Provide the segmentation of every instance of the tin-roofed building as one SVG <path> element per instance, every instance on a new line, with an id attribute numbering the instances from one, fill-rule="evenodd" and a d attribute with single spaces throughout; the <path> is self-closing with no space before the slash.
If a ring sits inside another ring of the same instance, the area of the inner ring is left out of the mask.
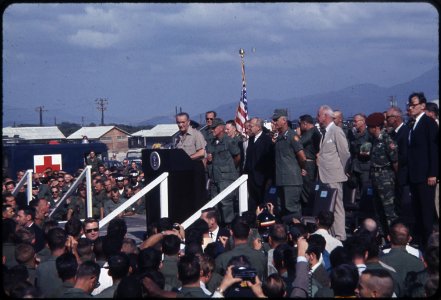
<path id="1" fill-rule="evenodd" d="M 45 127 L 4 127 L 2 130 L 2 137 L 3 143 L 14 143 L 18 142 L 27 143 L 38 143 L 61 142 L 65 140 L 65 136 L 59 129 L 57 126 L 49 126 Z"/>
<path id="2" fill-rule="evenodd" d="M 132 134 L 132 135 L 129 139 L 129 148 L 151 148 L 155 144 L 161 144 L 163 147 L 168 148 L 173 144 L 174 139 L 179 132 L 178 124 L 159 124 L 149 130 L 141 130 Z"/>
<path id="3" fill-rule="evenodd" d="M 83 127 L 78 130 L 67 137 L 67 139 L 76 141 L 81 142 L 85 136 L 91 142 L 95 141 L 99 141 L 106 144 L 108 148 L 110 156 L 111 153 L 117 155 L 121 153 L 126 153 L 128 149 L 128 139 L 131 135 L 131 134 L 115 126 L 97 126 L 93 127 Z"/>

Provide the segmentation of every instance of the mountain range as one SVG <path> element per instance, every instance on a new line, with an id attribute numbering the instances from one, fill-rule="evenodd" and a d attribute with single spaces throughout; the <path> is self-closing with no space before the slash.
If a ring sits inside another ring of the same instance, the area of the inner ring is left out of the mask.
<path id="1" fill-rule="evenodd" d="M 367 115 L 373 112 L 381 112 L 386 110 L 390 105 L 391 96 L 395 99 L 397 104 L 400 108 L 404 109 L 409 95 L 415 91 L 420 91 L 424 92 L 429 102 L 439 98 L 439 68 L 436 66 L 419 76 L 407 82 L 388 87 L 383 87 L 373 84 L 362 84 L 354 85 L 338 90 L 321 93 L 300 97 L 293 97 L 288 99 L 276 101 L 273 99 L 248 99 L 248 111 L 250 117 L 259 117 L 263 119 L 270 119 L 275 108 L 284 108 L 288 110 L 288 115 L 290 119 L 298 119 L 299 115 L 308 114 L 315 116 L 320 105 L 327 104 L 332 108 L 341 110 L 345 117 L 350 117 L 357 113 L 361 112 Z M 28 110 L 21 110 L 18 108 L 10 106 L 3 106 L 3 126 L 9 126 L 13 124 L 13 120 L 18 118 L 21 124 L 36 124 L 36 113 Z M 219 117 L 225 120 L 234 119 L 238 103 L 232 102 L 227 104 L 212 107 L 211 110 L 216 111 Z M 168 124 L 176 122 L 173 115 L 150 118 L 138 123 L 129 125 L 140 126 L 162 124 Z M 67 112 L 60 112 L 57 118 L 59 123 L 65 120 L 77 120 L 79 117 L 72 116 Z M 191 117 L 194 121 L 201 122 L 205 111 L 201 111 Z M 121 118 L 111 121 L 125 124 L 129 122 Z M 15 115 L 10 117 L 9 113 Z"/>
<path id="2" fill-rule="evenodd" d="M 360 84 L 347 87 L 339 90 L 276 101 L 271 99 L 248 99 L 248 111 L 250 117 L 259 117 L 263 119 L 270 119 L 275 108 L 284 108 L 288 110 L 289 119 L 295 119 L 304 114 L 311 114 L 314 118 L 320 105 L 326 104 L 335 109 L 341 110 L 346 118 L 361 112 L 367 115 L 374 112 L 383 112 L 391 105 L 390 101 L 392 96 L 395 100 L 397 106 L 404 110 L 409 96 L 413 92 L 423 91 L 428 101 L 439 99 L 439 71 L 438 67 L 435 67 L 410 81 L 389 87 L 383 87 L 373 84 Z M 234 119 L 238 103 L 236 102 L 211 108 L 216 111 L 218 116 L 225 120 Z M 138 125 L 152 125 L 162 123 L 175 123 L 173 116 L 150 118 L 142 122 Z M 199 112 L 199 114 L 190 117 L 197 122 L 200 122 L 200 116 L 205 112 Z"/>

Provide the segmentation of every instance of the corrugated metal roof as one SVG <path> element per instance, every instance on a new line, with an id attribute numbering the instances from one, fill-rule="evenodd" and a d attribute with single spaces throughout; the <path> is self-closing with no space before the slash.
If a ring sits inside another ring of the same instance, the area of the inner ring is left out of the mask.
<path id="1" fill-rule="evenodd" d="M 69 139 L 82 139 L 84 135 L 88 137 L 88 139 L 97 139 L 101 137 L 108 132 L 114 128 L 116 128 L 121 131 L 130 136 L 130 134 L 119 128 L 115 126 L 97 126 L 93 127 L 83 127 L 78 130 L 66 138 Z"/>
<path id="2" fill-rule="evenodd" d="M 21 138 L 29 140 L 35 140 L 58 139 L 65 139 L 65 137 L 61 131 L 55 126 L 50 126 L 46 127 L 4 127 L 2 130 L 2 136 L 14 137 L 14 135 L 18 135 Z"/>
<path id="3" fill-rule="evenodd" d="M 153 137 L 170 137 L 177 133 L 179 129 L 177 125 L 178 124 L 159 124 L 149 130 L 141 130 L 132 134 L 132 136 Z"/>

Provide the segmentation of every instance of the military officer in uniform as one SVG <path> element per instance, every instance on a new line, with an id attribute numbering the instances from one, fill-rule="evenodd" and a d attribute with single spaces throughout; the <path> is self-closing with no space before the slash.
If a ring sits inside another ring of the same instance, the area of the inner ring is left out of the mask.
<path id="1" fill-rule="evenodd" d="M 383 113 L 378 112 L 372 114 L 367 117 L 366 122 L 367 127 L 372 139 L 371 158 L 371 169 L 370 173 L 375 196 L 375 207 L 378 220 L 384 235 L 387 235 L 389 226 L 393 220 L 397 218 L 394 205 L 395 199 L 395 177 L 398 167 L 398 147 L 394 141 L 383 128 L 385 119 Z"/>
<path id="2" fill-rule="evenodd" d="M 312 203 L 314 195 L 314 183 L 316 179 L 317 173 L 316 156 L 320 149 L 321 135 L 319 131 L 315 125 L 314 127 L 314 121 L 311 115 L 303 115 L 299 117 L 299 126 L 301 134 L 300 141 L 303 147 L 306 158 L 305 167 L 306 173 L 303 177 L 303 184 L 301 198 L 303 206 L 312 207 Z"/>
<path id="3" fill-rule="evenodd" d="M 212 198 L 219 194 L 223 190 L 236 180 L 239 176 L 237 168 L 240 162 L 240 150 L 236 142 L 225 133 L 225 123 L 222 119 L 216 118 L 212 122 L 213 137 L 207 145 L 207 167 L 212 168 L 212 174 L 210 178 L 210 193 Z M 220 202 L 220 210 L 223 224 L 230 224 L 234 217 L 234 202 L 236 198 L 235 192 L 232 192 Z"/>
<path id="4" fill-rule="evenodd" d="M 276 182 L 278 198 L 277 209 L 282 215 L 291 214 L 296 218 L 301 219 L 302 212 L 300 200 L 303 182 L 302 175 L 302 171 L 305 167 L 306 158 L 299 136 L 288 125 L 287 112 L 283 109 L 276 109 L 272 117 L 272 121 L 278 133 L 275 143 Z"/>

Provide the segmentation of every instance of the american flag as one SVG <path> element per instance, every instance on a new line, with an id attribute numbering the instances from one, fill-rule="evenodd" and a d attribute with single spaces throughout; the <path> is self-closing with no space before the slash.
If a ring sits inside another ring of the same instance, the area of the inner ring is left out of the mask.
<path id="1" fill-rule="evenodd" d="M 243 135 L 246 136 L 245 129 L 245 122 L 249 120 L 247 104 L 246 84 L 245 77 L 245 68 L 243 60 L 242 61 L 242 88 L 241 99 L 240 99 L 236 114 L 235 120 L 236 126 L 237 131 Z"/>

